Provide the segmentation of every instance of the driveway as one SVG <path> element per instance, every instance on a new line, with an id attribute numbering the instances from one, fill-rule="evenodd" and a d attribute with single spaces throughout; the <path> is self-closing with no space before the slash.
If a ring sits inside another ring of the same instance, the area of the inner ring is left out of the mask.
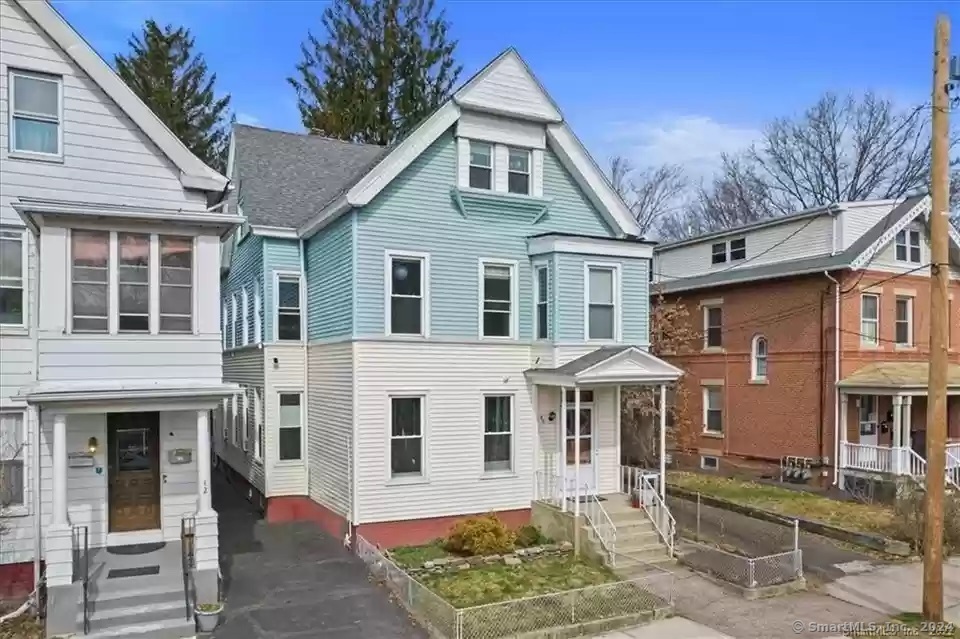
<path id="1" fill-rule="evenodd" d="M 391 601 L 386 591 L 369 581 L 365 565 L 342 547 L 341 542 L 328 536 L 311 523 L 267 524 L 219 473 L 214 473 L 214 505 L 219 514 L 221 567 L 223 573 L 225 606 L 224 619 L 212 635 L 214 639 L 302 639 L 320 636 L 331 639 L 368 639 L 372 637 L 425 639 L 428 635 L 409 620 L 403 609 Z"/>

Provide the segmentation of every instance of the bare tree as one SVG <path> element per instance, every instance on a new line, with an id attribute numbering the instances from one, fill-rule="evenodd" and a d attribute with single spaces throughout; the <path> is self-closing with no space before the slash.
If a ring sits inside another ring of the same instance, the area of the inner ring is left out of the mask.
<path id="1" fill-rule="evenodd" d="M 616 156 L 610 159 L 610 176 L 612 185 L 630 209 L 639 226 L 642 235 L 646 235 L 656 228 L 658 220 L 667 219 L 676 213 L 688 185 L 683 169 L 679 165 L 667 164 L 637 170 L 628 159 L 622 156 Z"/>

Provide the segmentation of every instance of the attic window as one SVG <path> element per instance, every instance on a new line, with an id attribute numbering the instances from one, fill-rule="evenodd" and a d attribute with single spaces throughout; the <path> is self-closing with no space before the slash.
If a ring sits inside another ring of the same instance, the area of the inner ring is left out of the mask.
<path id="1" fill-rule="evenodd" d="M 493 158 L 492 145 L 483 142 L 471 141 L 470 146 L 469 177 L 469 187 L 474 188 L 488 190 L 492 190 Z"/>
<path id="2" fill-rule="evenodd" d="M 744 260 L 746 257 L 746 242 L 745 238 L 730 240 L 730 260 L 733 261 Z"/>
<path id="3" fill-rule="evenodd" d="M 515 149 L 511 148 L 508 152 L 508 191 L 512 193 L 528 195 L 530 191 L 530 151 L 523 149 Z"/>
<path id="4" fill-rule="evenodd" d="M 716 264 L 725 263 L 727 260 L 726 241 L 719 243 L 712 244 L 712 254 L 711 263 Z"/>
<path id="5" fill-rule="evenodd" d="M 895 245 L 896 260 L 900 262 L 905 262 L 919 264 L 921 261 L 921 248 L 920 231 L 915 229 L 905 229 L 896 234 Z"/>

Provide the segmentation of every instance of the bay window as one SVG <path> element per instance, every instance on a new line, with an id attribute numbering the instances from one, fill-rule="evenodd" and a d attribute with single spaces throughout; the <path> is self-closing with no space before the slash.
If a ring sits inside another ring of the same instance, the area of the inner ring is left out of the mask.
<path id="1" fill-rule="evenodd" d="M 586 284 L 587 340 L 613 340 L 617 338 L 618 270 L 614 267 L 606 266 L 586 265 Z"/>
<path id="2" fill-rule="evenodd" d="M 120 332 L 149 332 L 149 268 L 150 236 L 141 234 L 118 233 L 118 286 L 119 322 L 118 327 Z"/>
<path id="3" fill-rule="evenodd" d="M 546 266 L 538 266 L 536 269 L 536 339 L 549 339 L 549 274 Z"/>
<path id="4" fill-rule="evenodd" d="M 515 313 L 515 266 L 511 263 L 486 262 L 481 261 L 482 283 L 482 314 L 481 337 L 514 337 Z"/>
<path id="5" fill-rule="evenodd" d="M 184 238 L 160 236 L 159 240 L 160 258 L 160 319 L 159 332 L 190 332 L 192 328 L 192 287 L 193 243 L 191 238 Z"/>
<path id="6" fill-rule="evenodd" d="M 84 332 L 107 333 L 109 329 L 109 271 L 110 233 L 101 231 L 74 230 L 71 234 L 71 263 L 72 327 L 74 332 Z"/>

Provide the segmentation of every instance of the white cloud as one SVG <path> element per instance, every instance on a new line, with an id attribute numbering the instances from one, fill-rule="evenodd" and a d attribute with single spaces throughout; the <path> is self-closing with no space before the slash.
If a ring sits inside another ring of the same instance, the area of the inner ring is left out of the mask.
<path id="1" fill-rule="evenodd" d="M 261 120 L 256 116 L 249 113 L 241 112 L 236 114 L 236 119 L 237 123 L 249 125 L 253 126 L 257 126 L 261 124 Z"/>
<path id="2" fill-rule="evenodd" d="M 752 126 L 723 123 L 704 115 L 664 116 L 653 120 L 634 122 L 615 122 L 607 128 L 607 143 L 610 153 L 624 155 L 638 168 L 666 163 L 680 164 L 691 179 L 709 178 L 718 167 L 721 154 L 741 151 L 759 139 L 763 132 Z"/>

